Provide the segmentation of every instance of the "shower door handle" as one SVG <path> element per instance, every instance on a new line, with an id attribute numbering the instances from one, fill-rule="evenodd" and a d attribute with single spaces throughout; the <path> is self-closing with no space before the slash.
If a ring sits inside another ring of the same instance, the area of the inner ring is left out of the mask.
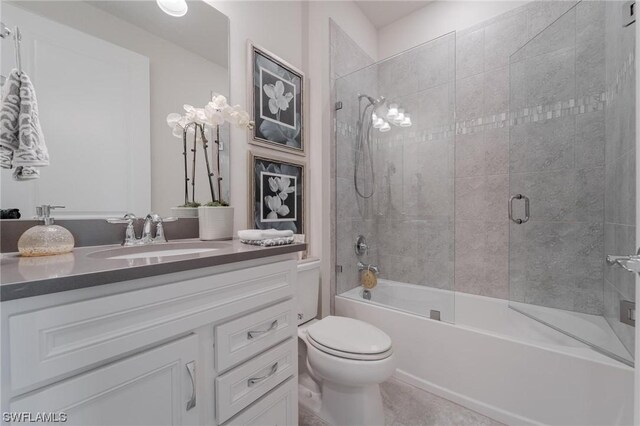
<path id="1" fill-rule="evenodd" d="M 518 195 L 511 196 L 509 200 L 508 207 L 508 216 L 510 220 L 517 224 L 521 224 L 525 223 L 529 220 L 530 216 L 530 201 L 527 196 L 520 194 L 516 194 Z M 515 219 L 513 216 L 513 200 L 519 200 L 523 199 L 525 203 L 525 216 L 523 220 L 519 218 Z"/>

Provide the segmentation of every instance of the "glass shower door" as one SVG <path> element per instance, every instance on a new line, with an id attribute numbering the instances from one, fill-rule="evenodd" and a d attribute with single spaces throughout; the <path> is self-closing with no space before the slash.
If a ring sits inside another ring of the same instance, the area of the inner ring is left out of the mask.
<path id="1" fill-rule="evenodd" d="M 635 94 L 633 62 L 635 24 L 629 27 L 622 26 L 621 2 L 585 2 L 577 4 L 510 57 L 510 148 L 509 257 L 510 304 L 512 308 L 627 364 L 633 365 L 634 328 L 620 321 L 620 301 L 635 299 L 633 276 L 605 263 L 606 254 L 631 254 L 635 245 L 635 122 Z"/>
<path id="2" fill-rule="evenodd" d="M 336 79 L 335 100 L 338 106 L 335 117 L 336 266 L 336 294 L 367 301 L 413 314 L 448 322 L 455 321 L 454 266 L 454 191 L 455 33 L 450 33 L 389 58 Z M 360 285 L 360 276 L 362 268 L 376 271 L 378 279 L 377 287 L 365 292 Z M 356 241 L 360 235 L 366 239 L 367 248 L 356 252 Z"/>

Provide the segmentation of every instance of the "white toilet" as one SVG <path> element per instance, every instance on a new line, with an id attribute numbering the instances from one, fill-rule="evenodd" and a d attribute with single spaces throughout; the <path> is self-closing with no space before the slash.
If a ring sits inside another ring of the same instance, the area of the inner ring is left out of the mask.
<path id="1" fill-rule="evenodd" d="M 384 425 L 384 416 L 379 384 L 391 377 L 395 369 L 391 340 L 387 334 L 373 326 L 362 321 L 345 317 L 329 316 L 317 321 L 319 293 L 319 260 L 300 263 L 298 267 L 297 297 L 299 308 L 298 336 L 303 344 L 300 351 L 300 403 L 313 411 L 330 424 L 342 426 L 361 425 Z"/>

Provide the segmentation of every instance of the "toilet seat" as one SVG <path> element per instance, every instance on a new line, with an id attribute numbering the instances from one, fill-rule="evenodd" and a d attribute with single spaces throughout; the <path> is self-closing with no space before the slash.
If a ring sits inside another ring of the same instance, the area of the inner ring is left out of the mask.
<path id="1" fill-rule="evenodd" d="M 354 360 L 372 361 L 385 359 L 392 355 L 391 340 L 387 334 L 368 323 L 350 318 L 334 316 L 329 316 L 308 327 L 307 332 L 308 342 L 317 349 L 332 356 Z"/>

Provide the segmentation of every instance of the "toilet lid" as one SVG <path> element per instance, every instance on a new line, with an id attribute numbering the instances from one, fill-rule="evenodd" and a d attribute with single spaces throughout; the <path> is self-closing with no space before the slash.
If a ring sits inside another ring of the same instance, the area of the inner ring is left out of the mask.
<path id="1" fill-rule="evenodd" d="M 383 359 L 391 354 L 391 339 L 387 334 L 375 327 L 365 322 L 350 318 L 334 316 L 329 316 L 308 327 L 307 332 L 312 344 L 319 349 L 335 355 L 353 359 Z"/>

